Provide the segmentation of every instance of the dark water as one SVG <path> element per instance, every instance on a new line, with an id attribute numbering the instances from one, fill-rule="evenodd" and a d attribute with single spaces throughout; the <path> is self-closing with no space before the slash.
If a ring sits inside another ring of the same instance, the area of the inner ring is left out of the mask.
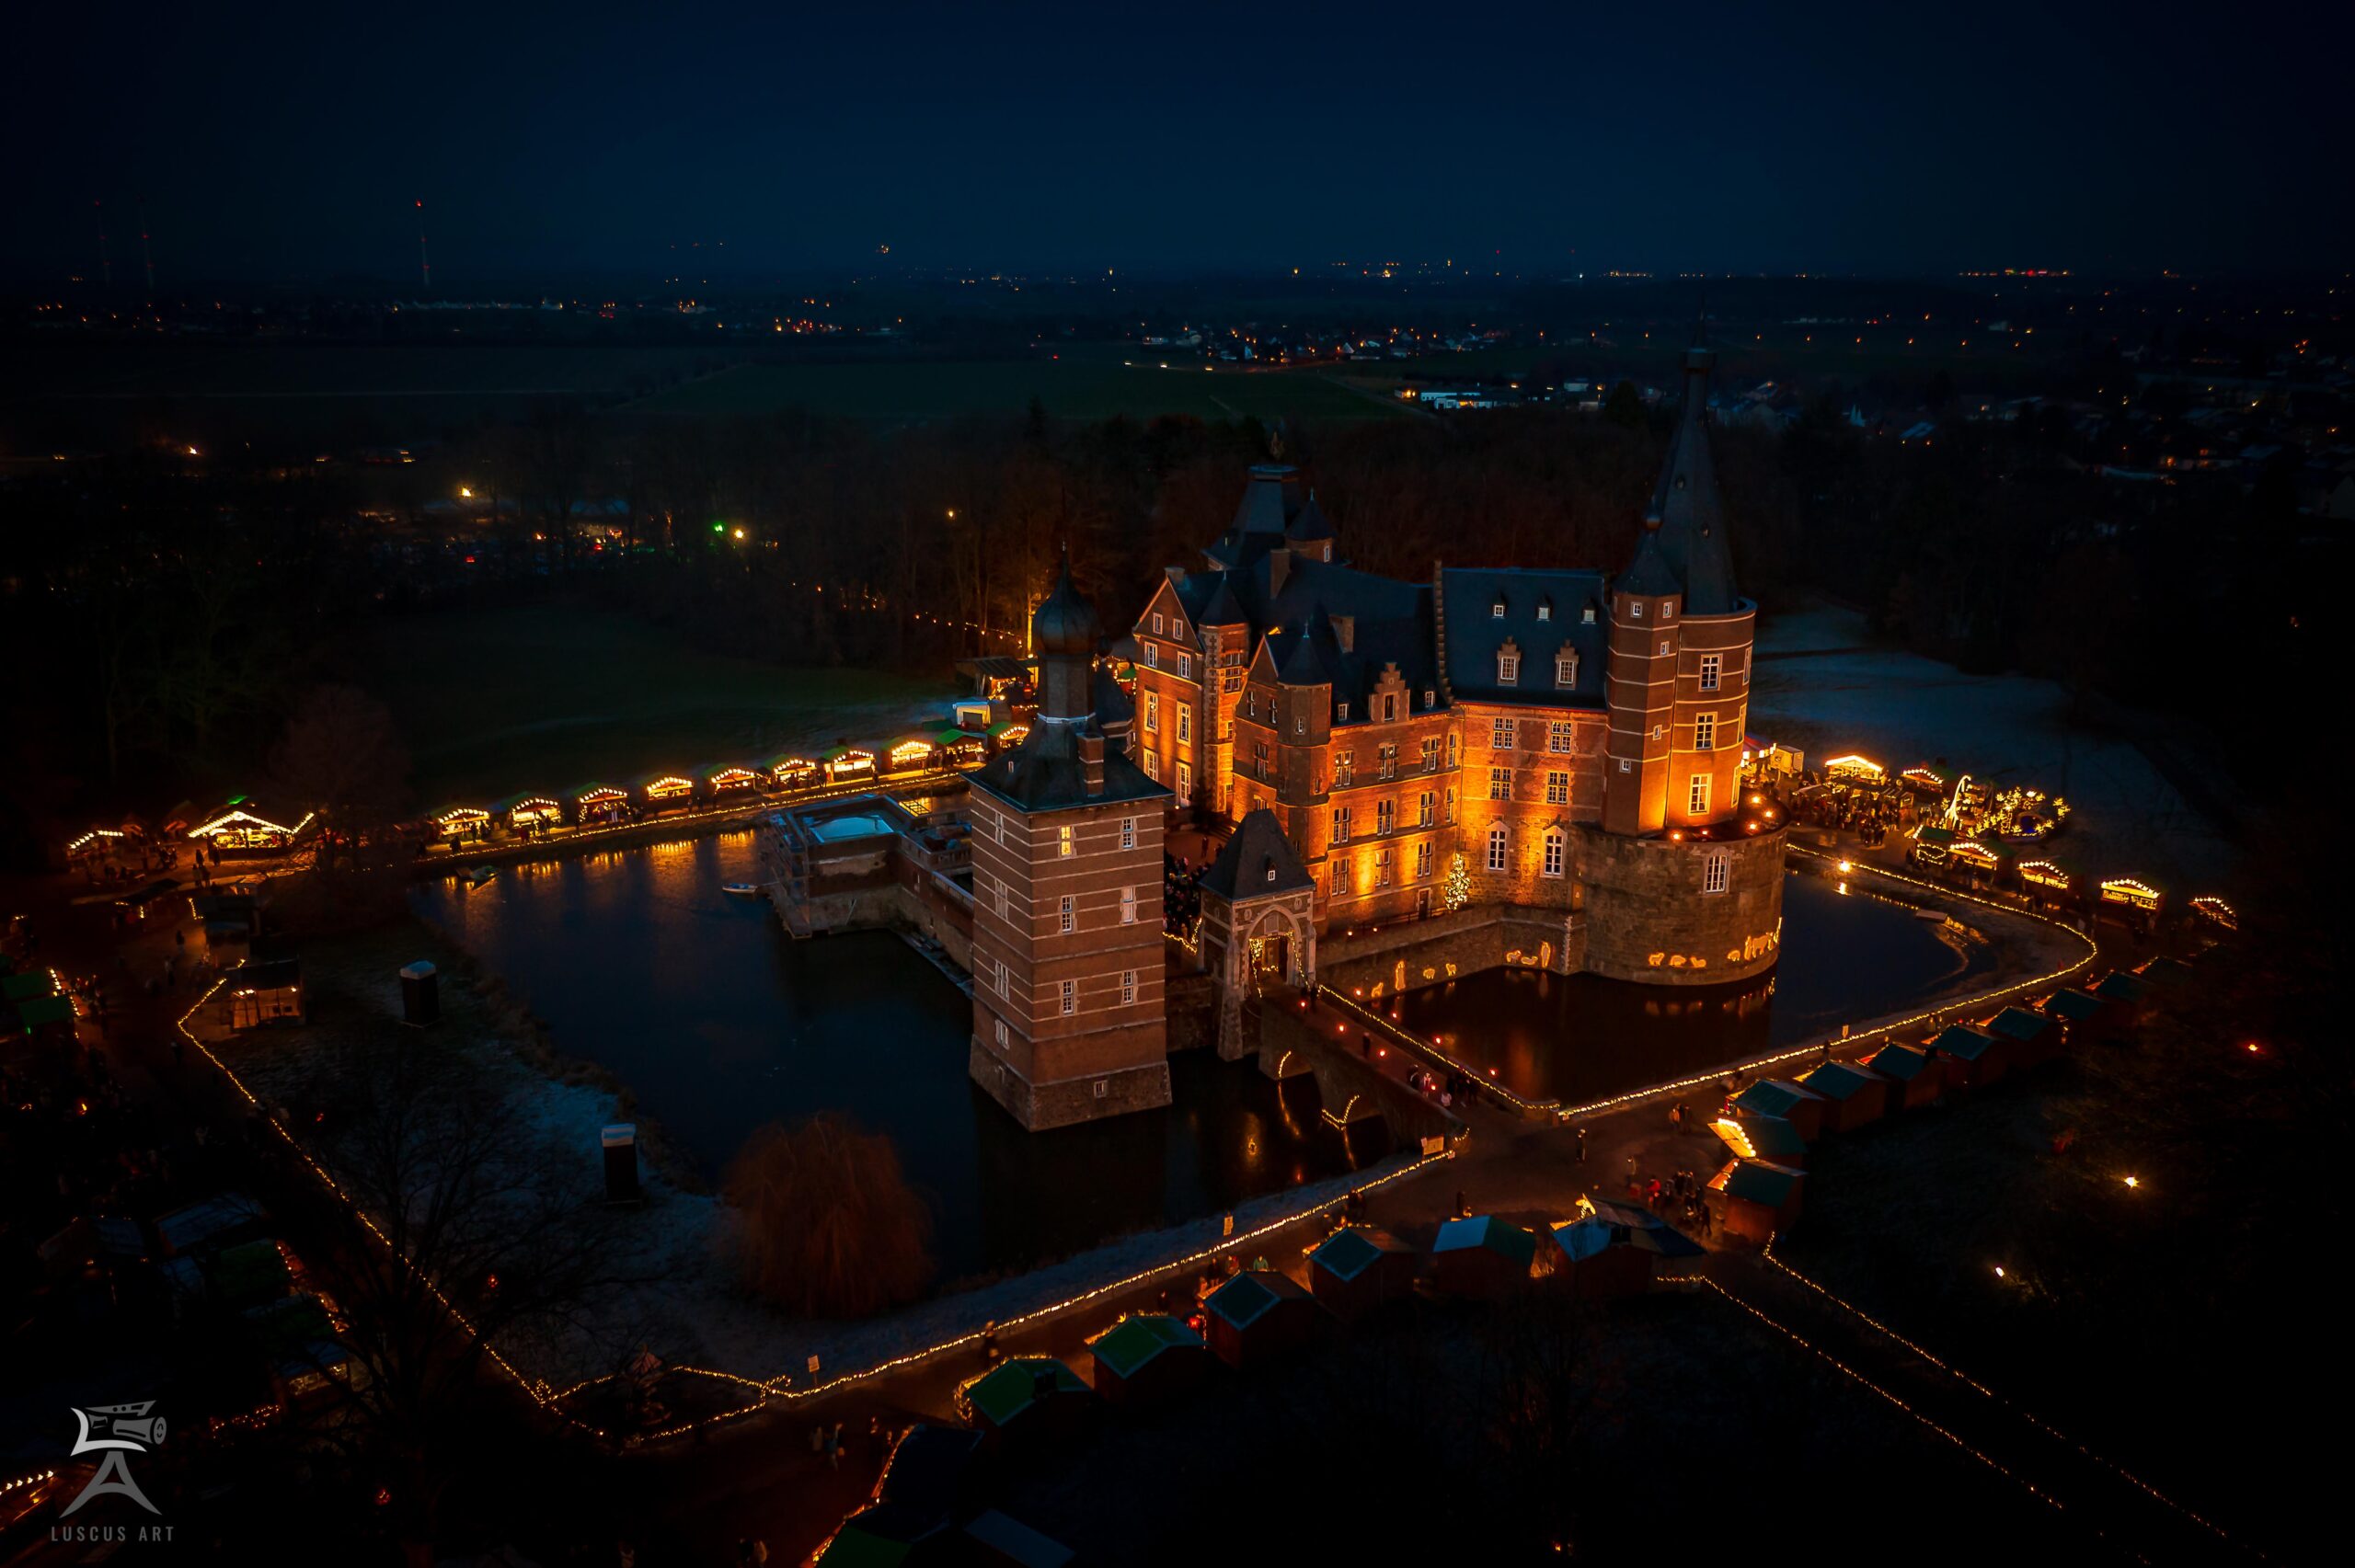
<path id="1" fill-rule="evenodd" d="M 1993 957 L 1984 944 L 1947 936 L 1906 909 L 1814 876 L 1794 873 L 1786 876 L 1780 962 L 1767 979 L 1748 984 L 1672 991 L 1599 978 L 1498 969 L 1412 992 L 1395 1003 L 1402 1024 L 1443 1041 L 1452 1053 L 1524 1096 L 1582 1104 L 1662 1081 L 1688 1076 L 1906 1006 L 1948 982 L 1991 967 Z"/>
<path id="2" fill-rule="evenodd" d="M 1390 1151 L 1382 1123 L 1360 1124 L 1345 1137 L 1322 1120 L 1313 1077 L 1278 1086 L 1253 1069 L 1194 1050 L 1172 1058 L 1172 1107 L 1034 1136 L 1020 1129 L 966 1077 L 971 1002 L 946 977 L 892 935 L 868 933 L 797 943 L 785 936 L 765 900 L 729 898 L 720 885 L 756 876 L 752 834 L 737 833 L 504 870 L 483 889 L 434 882 L 419 893 L 419 909 L 505 979 L 549 1024 L 558 1049 L 603 1063 L 635 1090 L 641 1108 L 711 1177 L 760 1126 L 833 1108 L 894 1138 L 912 1179 L 932 1197 L 937 1220 L 935 1251 L 946 1278 L 1038 1263 L 1126 1231 L 1220 1211 L 1238 1200 L 1374 1162 Z"/>

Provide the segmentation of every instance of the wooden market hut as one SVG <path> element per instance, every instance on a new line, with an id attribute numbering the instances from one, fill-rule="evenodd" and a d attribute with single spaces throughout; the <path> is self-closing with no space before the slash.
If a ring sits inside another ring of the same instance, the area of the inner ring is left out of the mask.
<path id="1" fill-rule="evenodd" d="M 126 821 L 117 826 L 94 825 L 67 841 L 63 847 L 63 858 L 68 866 L 98 864 L 117 856 L 132 857 L 143 853 L 149 841 L 145 830 L 133 822 Z"/>
<path id="2" fill-rule="evenodd" d="M 482 807 L 453 804 L 435 812 L 432 820 L 440 837 L 454 843 L 461 842 L 471 837 L 478 837 L 487 832 L 491 823 L 490 811 Z"/>
<path id="3" fill-rule="evenodd" d="M 879 765 L 880 773 L 889 777 L 924 772 L 933 766 L 936 749 L 934 739 L 929 735 L 909 735 L 891 740 L 882 750 Z"/>
<path id="4" fill-rule="evenodd" d="M 1053 1539 L 996 1509 L 985 1509 L 965 1523 L 958 1541 L 960 1555 L 952 1560 L 967 1568 L 1068 1568 L 1079 1560 L 1077 1553 Z"/>
<path id="5" fill-rule="evenodd" d="M 493 803 L 488 809 L 490 821 L 496 827 L 519 835 L 531 835 L 561 825 L 564 816 L 564 804 L 555 796 L 526 791 L 509 795 Z"/>
<path id="6" fill-rule="evenodd" d="M 780 752 L 758 759 L 755 765 L 766 778 L 766 788 L 777 791 L 792 791 L 806 788 L 817 782 L 821 771 L 816 761 L 794 753 Z"/>
<path id="7" fill-rule="evenodd" d="M 1944 1082 L 1960 1088 L 1983 1089 L 2003 1079 L 2014 1064 L 2016 1047 L 2006 1037 L 2000 1037 L 1977 1024 L 1957 1024 L 1947 1027 L 1930 1043 L 1930 1050 L 1938 1061 Z"/>
<path id="8" fill-rule="evenodd" d="M 1442 1222 L 1432 1248 L 1432 1275 L 1434 1286 L 1444 1294 L 1490 1300 L 1505 1298 L 1531 1279 L 1536 1253 L 1536 1237 L 1533 1231 L 1489 1215 L 1453 1219 Z"/>
<path id="9" fill-rule="evenodd" d="M 1207 1374 L 1210 1354 L 1200 1335 L 1181 1320 L 1165 1313 L 1128 1315 L 1086 1343 L 1094 1359 L 1094 1390 L 1110 1406 L 1140 1407 L 1161 1402 L 1189 1391 Z"/>
<path id="10" fill-rule="evenodd" d="M 633 798 L 641 808 L 652 814 L 688 808 L 692 804 L 695 786 L 694 778 L 686 773 L 663 771 L 640 775 L 632 785 Z"/>
<path id="11" fill-rule="evenodd" d="M 6 1012 L 13 1017 L 15 1033 L 41 1046 L 71 1046 L 75 1043 L 78 1014 L 73 997 L 54 989 L 46 971 L 32 975 L 9 977 Z M 29 985 L 19 990 L 17 981 L 38 982 L 38 990 Z"/>
<path id="12" fill-rule="evenodd" d="M 1013 1357 L 956 1390 L 955 1406 L 975 1429 L 994 1437 L 1017 1437 L 1024 1441 L 1053 1438 L 1077 1431 L 1091 1418 L 1094 1395 L 1086 1383 L 1061 1360 L 1047 1357 Z"/>
<path id="13" fill-rule="evenodd" d="M 2194 978 L 2195 972 L 2190 965 L 2177 957 L 2162 956 L 2154 957 L 2137 967 L 2132 973 L 2152 987 L 2161 991 L 2177 989 L 2188 983 Z"/>
<path id="14" fill-rule="evenodd" d="M 2209 894 L 2190 898 L 2188 907 L 2199 920 L 2218 930 L 2229 933 L 2238 930 L 2238 913 L 2223 898 Z"/>
<path id="15" fill-rule="evenodd" d="M 730 761 L 702 764 L 695 771 L 696 792 L 702 798 L 718 804 L 748 799 L 761 792 L 764 777 L 755 765 L 744 762 Z"/>
<path id="16" fill-rule="evenodd" d="M 2146 1015 L 2152 988 L 2141 976 L 2128 970 L 2115 970 L 2092 988 L 2094 993 L 2110 1005 L 2117 1028 L 2123 1030 L 2138 1025 Z"/>
<path id="17" fill-rule="evenodd" d="M 945 1515 L 965 1512 L 979 1501 L 978 1475 L 983 1435 L 970 1428 L 918 1422 L 895 1442 L 872 1491 L 875 1501 L 896 1503 Z"/>
<path id="18" fill-rule="evenodd" d="M 981 731 L 955 727 L 946 727 L 931 734 L 928 738 L 934 745 L 938 761 L 943 765 L 963 769 L 978 767 L 987 761 L 990 753 L 988 740 Z"/>
<path id="19" fill-rule="evenodd" d="M 1762 1080 L 1737 1093 L 1728 1103 L 1729 1108 L 1740 1114 L 1780 1117 L 1789 1121 L 1803 1139 L 1811 1144 L 1821 1134 L 1824 1105 L 1820 1096 L 1796 1083 L 1780 1080 Z"/>
<path id="20" fill-rule="evenodd" d="M 1824 765 L 1827 778 L 1837 781 L 1877 785 L 1885 780 L 1887 773 L 1879 763 L 1857 754 L 1846 754 L 1827 760 Z"/>
<path id="21" fill-rule="evenodd" d="M 1960 872 L 1973 887 L 1992 884 L 2002 864 L 2002 854 L 1977 839 L 1959 839 L 1949 844 L 1947 864 L 1949 870 Z"/>
<path id="22" fill-rule="evenodd" d="M 2164 893 L 2134 878 L 2120 877 L 2103 880 L 2099 885 L 2097 913 L 2099 918 L 2120 919 L 2139 931 L 2146 931 L 2155 924 L 2164 908 Z"/>
<path id="23" fill-rule="evenodd" d="M 1008 719 L 994 723 L 983 732 L 994 752 L 1004 752 L 1020 745 L 1028 733 L 1029 726 L 1026 721 Z"/>
<path id="24" fill-rule="evenodd" d="M 1710 1124 L 1710 1130 L 1718 1138 L 1731 1158 L 1760 1159 L 1803 1169 L 1809 1146 L 1792 1123 L 1784 1117 L 1750 1115 L 1720 1116 Z"/>
<path id="25" fill-rule="evenodd" d="M 903 1503 L 874 1502 L 847 1516 L 820 1546 L 811 1561 L 821 1568 L 889 1568 L 893 1565 L 960 1561 L 957 1532 L 950 1516 Z"/>
<path id="26" fill-rule="evenodd" d="M 1352 1322 L 1388 1302 L 1411 1296 L 1421 1262 L 1419 1251 L 1384 1230 L 1364 1227 L 1350 1227 L 1336 1231 L 1310 1253 L 1308 1276 L 1311 1292 L 1316 1301 L 1345 1322 Z"/>
<path id="27" fill-rule="evenodd" d="M 112 901 L 118 924 L 123 926 L 141 926 L 160 919 L 168 922 L 178 914 L 179 885 L 174 877 L 163 876 L 116 894 Z"/>
<path id="28" fill-rule="evenodd" d="M 2067 872 L 2051 861 L 2039 859 L 2017 863 L 2016 871 L 2024 892 L 2040 904 L 2058 905 L 2069 901 L 2074 881 Z"/>
<path id="29" fill-rule="evenodd" d="M 1822 1130 L 1829 1132 L 1850 1131 L 1879 1118 L 1889 1109 L 1889 1082 L 1868 1069 L 1851 1062 L 1829 1060 L 1799 1078 L 1799 1085 L 1823 1100 Z"/>
<path id="30" fill-rule="evenodd" d="M 292 956 L 258 962 L 249 960 L 224 976 L 224 989 L 230 1003 L 230 1025 L 241 1030 L 276 1023 L 304 1024 L 307 1015 L 299 961 Z"/>
<path id="31" fill-rule="evenodd" d="M 827 750 L 816 760 L 828 784 L 875 777 L 877 772 L 875 752 L 869 748 L 843 745 Z"/>
<path id="32" fill-rule="evenodd" d="M 1708 1183 L 1705 1200 L 1710 1204 L 1717 1229 L 1763 1244 L 1777 1231 L 1789 1226 L 1799 1216 L 1805 1176 L 1801 1171 L 1759 1160 L 1730 1161 Z"/>
<path id="33" fill-rule="evenodd" d="M 1915 1109 L 1936 1102 L 1943 1089 L 1943 1071 L 1938 1059 L 1925 1049 L 1893 1042 L 1865 1059 L 1867 1067 L 1889 1082 L 1889 1110 Z"/>
<path id="34" fill-rule="evenodd" d="M 1552 1226 L 1549 1235 L 1550 1245 L 1544 1251 L 1541 1278 L 1581 1301 L 1600 1301 L 1643 1294 L 1650 1288 L 1655 1253 L 1634 1244 L 1625 1234 L 1600 1218 L 1589 1217 Z"/>
<path id="35" fill-rule="evenodd" d="M 2062 1043 L 2062 1031 L 2054 1021 L 2041 1013 L 2018 1007 L 2006 1007 L 1986 1024 L 1991 1032 L 2013 1042 L 2015 1066 L 2037 1066 L 2058 1053 Z"/>
<path id="36" fill-rule="evenodd" d="M 1907 859 L 1917 866 L 1934 870 L 1945 867 L 1950 861 L 1955 836 L 1953 830 L 1938 824 L 1925 824 L 1915 829 L 1912 836 L 1913 841 L 1907 852 Z"/>
<path id="37" fill-rule="evenodd" d="M 2040 1012 L 2059 1025 L 2066 1044 L 2078 1044 L 2104 1039 L 2111 1031 L 2114 1013 L 2104 1000 L 2086 990 L 2065 988 L 2048 997 L 2041 1005 Z"/>
<path id="38" fill-rule="evenodd" d="M 574 822 L 580 827 L 616 824 L 625 818 L 630 807 L 630 791 L 623 786 L 599 783 L 584 783 L 566 791 L 566 801 Z"/>
<path id="39" fill-rule="evenodd" d="M 1226 1280 L 1204 1300 L 1205 1338 L 1211 1350 L 1232 1368 L 1279 1357 L 1304 1345 L 1315 1330 L 1317 1310 L 1307 1290 L 1282 1274 L 1269 1270 L 1246 1270 Z"/>
<path id="40" fill-rule="evenodd" d="M 187 832 L 188 837 L 223 856 L 262 857 L 285 853 L 307 837 L 316 814 L 271 809 L 246 795 L 233 796 L 211 812 L 204 814 Z"/>

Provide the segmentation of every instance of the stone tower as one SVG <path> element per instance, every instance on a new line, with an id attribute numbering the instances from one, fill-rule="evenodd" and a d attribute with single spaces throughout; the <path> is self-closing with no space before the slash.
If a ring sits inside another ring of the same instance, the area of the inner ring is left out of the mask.
<path id="1" fill-rule="evenodd" d="M 1038 1130 L 1168 1104 L 1172 1095 L 1166 1055 L 1161 833 L 1171 793 L 1142 772 L 1098 720 L 1093 669 L 1100 630 L 1095 612 L 1071 583 L 1067 560 L 1054 588 L 1033 613 L 1031 644 L 1040 662 L 1039 711 L 1023 743 L 972 774 L 974 1032 L 968 1055 L 971 1075 L 1027 1128 Z"/>

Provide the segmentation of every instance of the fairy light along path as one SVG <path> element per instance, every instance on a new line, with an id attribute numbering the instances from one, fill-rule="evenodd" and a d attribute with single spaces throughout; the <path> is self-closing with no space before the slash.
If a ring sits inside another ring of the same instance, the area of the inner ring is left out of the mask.
<path id="1" fill-rule="evenodd" d="M 1851 1317 L 1956 1383 L 2005 1411 L 2109 1472 L 2139 1493 L 2207 1532 L 2218 1541 L 2238 1546 L 2257 1556 L 2264 1555 L 2240 1542 L 2220 1526 L 2024 1407 L 1962 1371 L 1914 1341 L 1790 1265 L 1775 1254 L 1775 1236 L 1762 1252 L 1762 1261 L 1781 1276 L 1803 1287 L 1829 1306 Z"/>

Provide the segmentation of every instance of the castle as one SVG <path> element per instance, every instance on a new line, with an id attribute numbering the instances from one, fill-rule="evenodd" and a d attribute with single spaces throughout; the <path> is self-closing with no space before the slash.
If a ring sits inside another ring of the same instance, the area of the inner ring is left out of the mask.
<path id="1" fill-rule="evenodd" d="M 1137 622 L 1134 708 L 1092 672 L 1097 619 L 1063 577 L 1033 620 L 1042 682 L 1040 718 L 1024 745 L 973 774 L 976 1079 L 1029 1127 L 1051 1126 L 1166 1101 L 1159 906 L 1162 828 L 1172 811 L 1198 806 L 1241 825 L 1207 876 L 1200 961 L 1231 994 L 1252 970 L 1303 986 L 1344 967 L 1382 992 L 1506 962 L 1671 986 L 1749 980 L 1774 965 L 1779 937 L 1783 824 L 1742 795 L 1739 766 L 1752 664 L 1754 605 L 1738 594 L 1706 427 L 1709 351 L 1687 353 L 1679 419 L 1634 555 L 1623 570 L 1436 568 L 1427 583 L 1380 578 L 1339 561 L 1334 529 L 1289 466 L 1254 467 L 1235 517 L 1196 571 L 1172 567 Z"/>

